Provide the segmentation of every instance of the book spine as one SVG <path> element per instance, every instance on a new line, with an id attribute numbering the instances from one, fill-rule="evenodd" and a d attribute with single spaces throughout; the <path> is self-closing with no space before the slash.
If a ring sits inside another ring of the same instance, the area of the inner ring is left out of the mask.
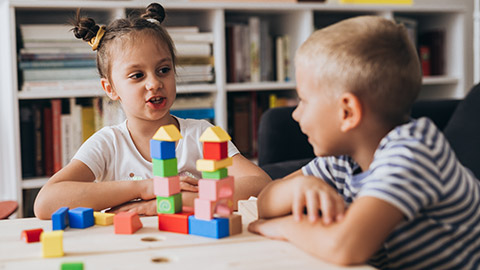
<path id="1" fill-rule="evenodd" d="M 34 104 L 33 107 L 34 113 L 35 135 L 35 172 L 36 176 L 41 176 L 45 175 L 44 167 L 43 150 L 43 106 L 39 104 Z"/>
<path id="2" fill-rule="evenodd" d="M 284 40 L 282 36 L 278 36 L 277 38 L 276 36 L 276 73 L 277 81 L 280 82 L 284 82 L 285 80 L 285 69 L 284 64 L 285 66 L 284 55 Z"/>
<path id="3" fill-rule="evenodd" d="M 62 163 L 62 167 L 65 167 L 70 161 L 71 155 L 72 141 L 72 136 L 71 132 L 72 126 L 72 118 L 70 114 L 62 114 L 61 117 L 61 137 Z"/>
<path id="4" fill-rule="evenodd" d="M 21 61 L 18 66 L 22 69 L 40 69 L 47 68 L 45 69 L 57 68 L 61 68 L 84 67 L 96 67 L 96 61 L 93 59 L 78 59 L 74 60 L 60 60 L 38 61 Z"/>
<path id="5" fill-rule="evenodd" d="M 60 68 L 50 69 L 44 68 L 46 69 L 29 69 L 23 70 L 23 77 L 25 81 L 40 81 L 59 80 L 72 79 L 76 80 L 87 79 L 94 79 L 98 78 L 97 68 Z"/>
<path id="6" fill-rule="evenodd" d="M 260 21 L 259 17 L 253 16 L 249 18 L 249 32 L 250 48 L 249 52 L 250 60 L 250 78 L 251 82 L 259 82 L 261 73 L 260 68 Z"/>
<path id="7" fill-rule="evenodd" d="M 53 149 L 53 173 L 58 172 L 62 167 L 62 151 L 61 147 L 62 143 L 61 124 L 62 103 L 61 99 L 51 99 L 52 113 L 52 127 Z"/>
<path id="8" fill-rule="evenodd" d="M 44 107 L 44 113 L 43 117 L 44 121 L 44 148 L 44 170 L 46 176 L 52 176 L 54 171 L 53 166 L 53 129 L 52 114 L 52 110 L 51 106 Z"/>
<path id="9" fill-rule="evenodd" d="M 25 179 L 25 177 L 31 177 L 35 176 L 35 141 L 34 134 L 35 136 L 34 123 L 34 113 L 31 107 L 23 104 L 20 108 L 20 122 L 21 132 L 20 136 L 21 142 L 21 151 L 22 171 L 22 175 Z"/>

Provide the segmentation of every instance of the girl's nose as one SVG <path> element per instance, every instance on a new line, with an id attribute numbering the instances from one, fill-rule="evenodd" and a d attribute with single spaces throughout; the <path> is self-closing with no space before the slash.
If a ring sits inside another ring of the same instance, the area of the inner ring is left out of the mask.
<path id="1" fill-rule="evenodd" d="M 149 91 L 153 91 L 164 88 L 163 87 L 163 84 L 161 80 L 157 78 L 150 78 L 147 82 L 145 88 Z"/>

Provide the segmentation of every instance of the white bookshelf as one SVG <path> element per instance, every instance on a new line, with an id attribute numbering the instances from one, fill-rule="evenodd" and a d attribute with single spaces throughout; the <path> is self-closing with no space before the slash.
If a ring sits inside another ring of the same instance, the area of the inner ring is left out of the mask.
<path id="1" fill-rule="evenodd" d="M 405 17 L 417 20 L 419 30 L 432 29 L 438 27 L 445 29 L 446 33 L 445 52 L 445 75 L 440 76 L 424 77 L 421 98 L 462 98 L 473 84 L 473 2 L 466 0 L 457 1 L 439 0 L 415 0 L 413 6 L 381 5 L 342 5 L 331 1 L 326 3 L 273 4 L 269 3 L 229 3 L 173 1 L 159 1 L 167 10 L 166 26 L 181 25 L 196 25 L 203 31 L 212 32 L 214 36 L 213 51 L 216 81 L 210 84 L 178 85 L 178 94 L 199 93 L 207 93 L 215 96 L 215 123 L 225 129 L 228 125 L 228 117 L 227 97 L 229 93 L 255 91 L 282 91 L 295 89 L 295 81 L 283 82 L 227 83 L 226 46 L 225 28 L 228 21 L 235 17 L 259 16 L 270 21 L 271 34 L 276 35 L 284 34 L 289 35 L 291 41 L 290 52 L 291 59 L 289 77 L 294 79 L 293 58 L 295 50 L 315 29 L 349 17 L 361 15 L 379 15 L 388 18 Z M 22 179 L 21 166 L 19 111 L 19 101 L 24 100 L 85 97 L 94 97 L 104 95 L 100 90 L 82 89 L 67 91 L 21 92 L 17 83 L 16 23 L 65 23 L 66 14 L 72 15 L 80 7 L 84 13 L 98 19 L 97 23 L 104 24 L 115 18 L 122 17 L 133 10 L 145 8 L 151 1 L 81 1 L 5 0 L 0 2 L 0 95 L 0 200 L 14 199 L 18 201 L 22 210 L 22 190 L 41 187 L 49 179 L 43 178 Z"/>

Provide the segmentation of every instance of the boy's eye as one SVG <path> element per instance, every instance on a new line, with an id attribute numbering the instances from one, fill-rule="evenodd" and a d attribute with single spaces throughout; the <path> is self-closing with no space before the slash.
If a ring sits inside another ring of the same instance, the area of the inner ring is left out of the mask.
<path id="1" fill-rule="evenodd" d="M 138 79 L 143 77 L 143 73 L 133 73 L 135 74 L 131 74 L 129 77 L 129 78 L 134 79 Z"/>

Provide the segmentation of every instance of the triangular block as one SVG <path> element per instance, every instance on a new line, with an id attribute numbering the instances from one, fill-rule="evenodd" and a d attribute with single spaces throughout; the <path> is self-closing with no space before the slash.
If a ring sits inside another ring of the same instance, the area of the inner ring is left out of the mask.
<path id="1" fill-rule="evenodd" d="M 176 126 L 172 124 L 168 125 L 165 125 L 160 127 L 157 131 L 152 138 L 152 139 L 160 141 L 171 141 L 169 142 L 177 141 L 183 138 Z"/>
<path id="2" fill-rule="evenodd" d="M 221 127 L 217 126 L 213 126 L 206 129 L 202 134 L 199 139 L 199 141 L 204 142 L 224 142 L 232 140 L 228 133 L 224 131 Z"/>
<path id="3" fill-rule="evenodd" d="M 143 225 L 140 219 L 138 214 L 134 212 L 121 212 L 117 214 L 116 214 L 114 218 L 114 226 L 115 234 L 132 234 L 136 232 L 138 230 L 143 227 Z"/>

